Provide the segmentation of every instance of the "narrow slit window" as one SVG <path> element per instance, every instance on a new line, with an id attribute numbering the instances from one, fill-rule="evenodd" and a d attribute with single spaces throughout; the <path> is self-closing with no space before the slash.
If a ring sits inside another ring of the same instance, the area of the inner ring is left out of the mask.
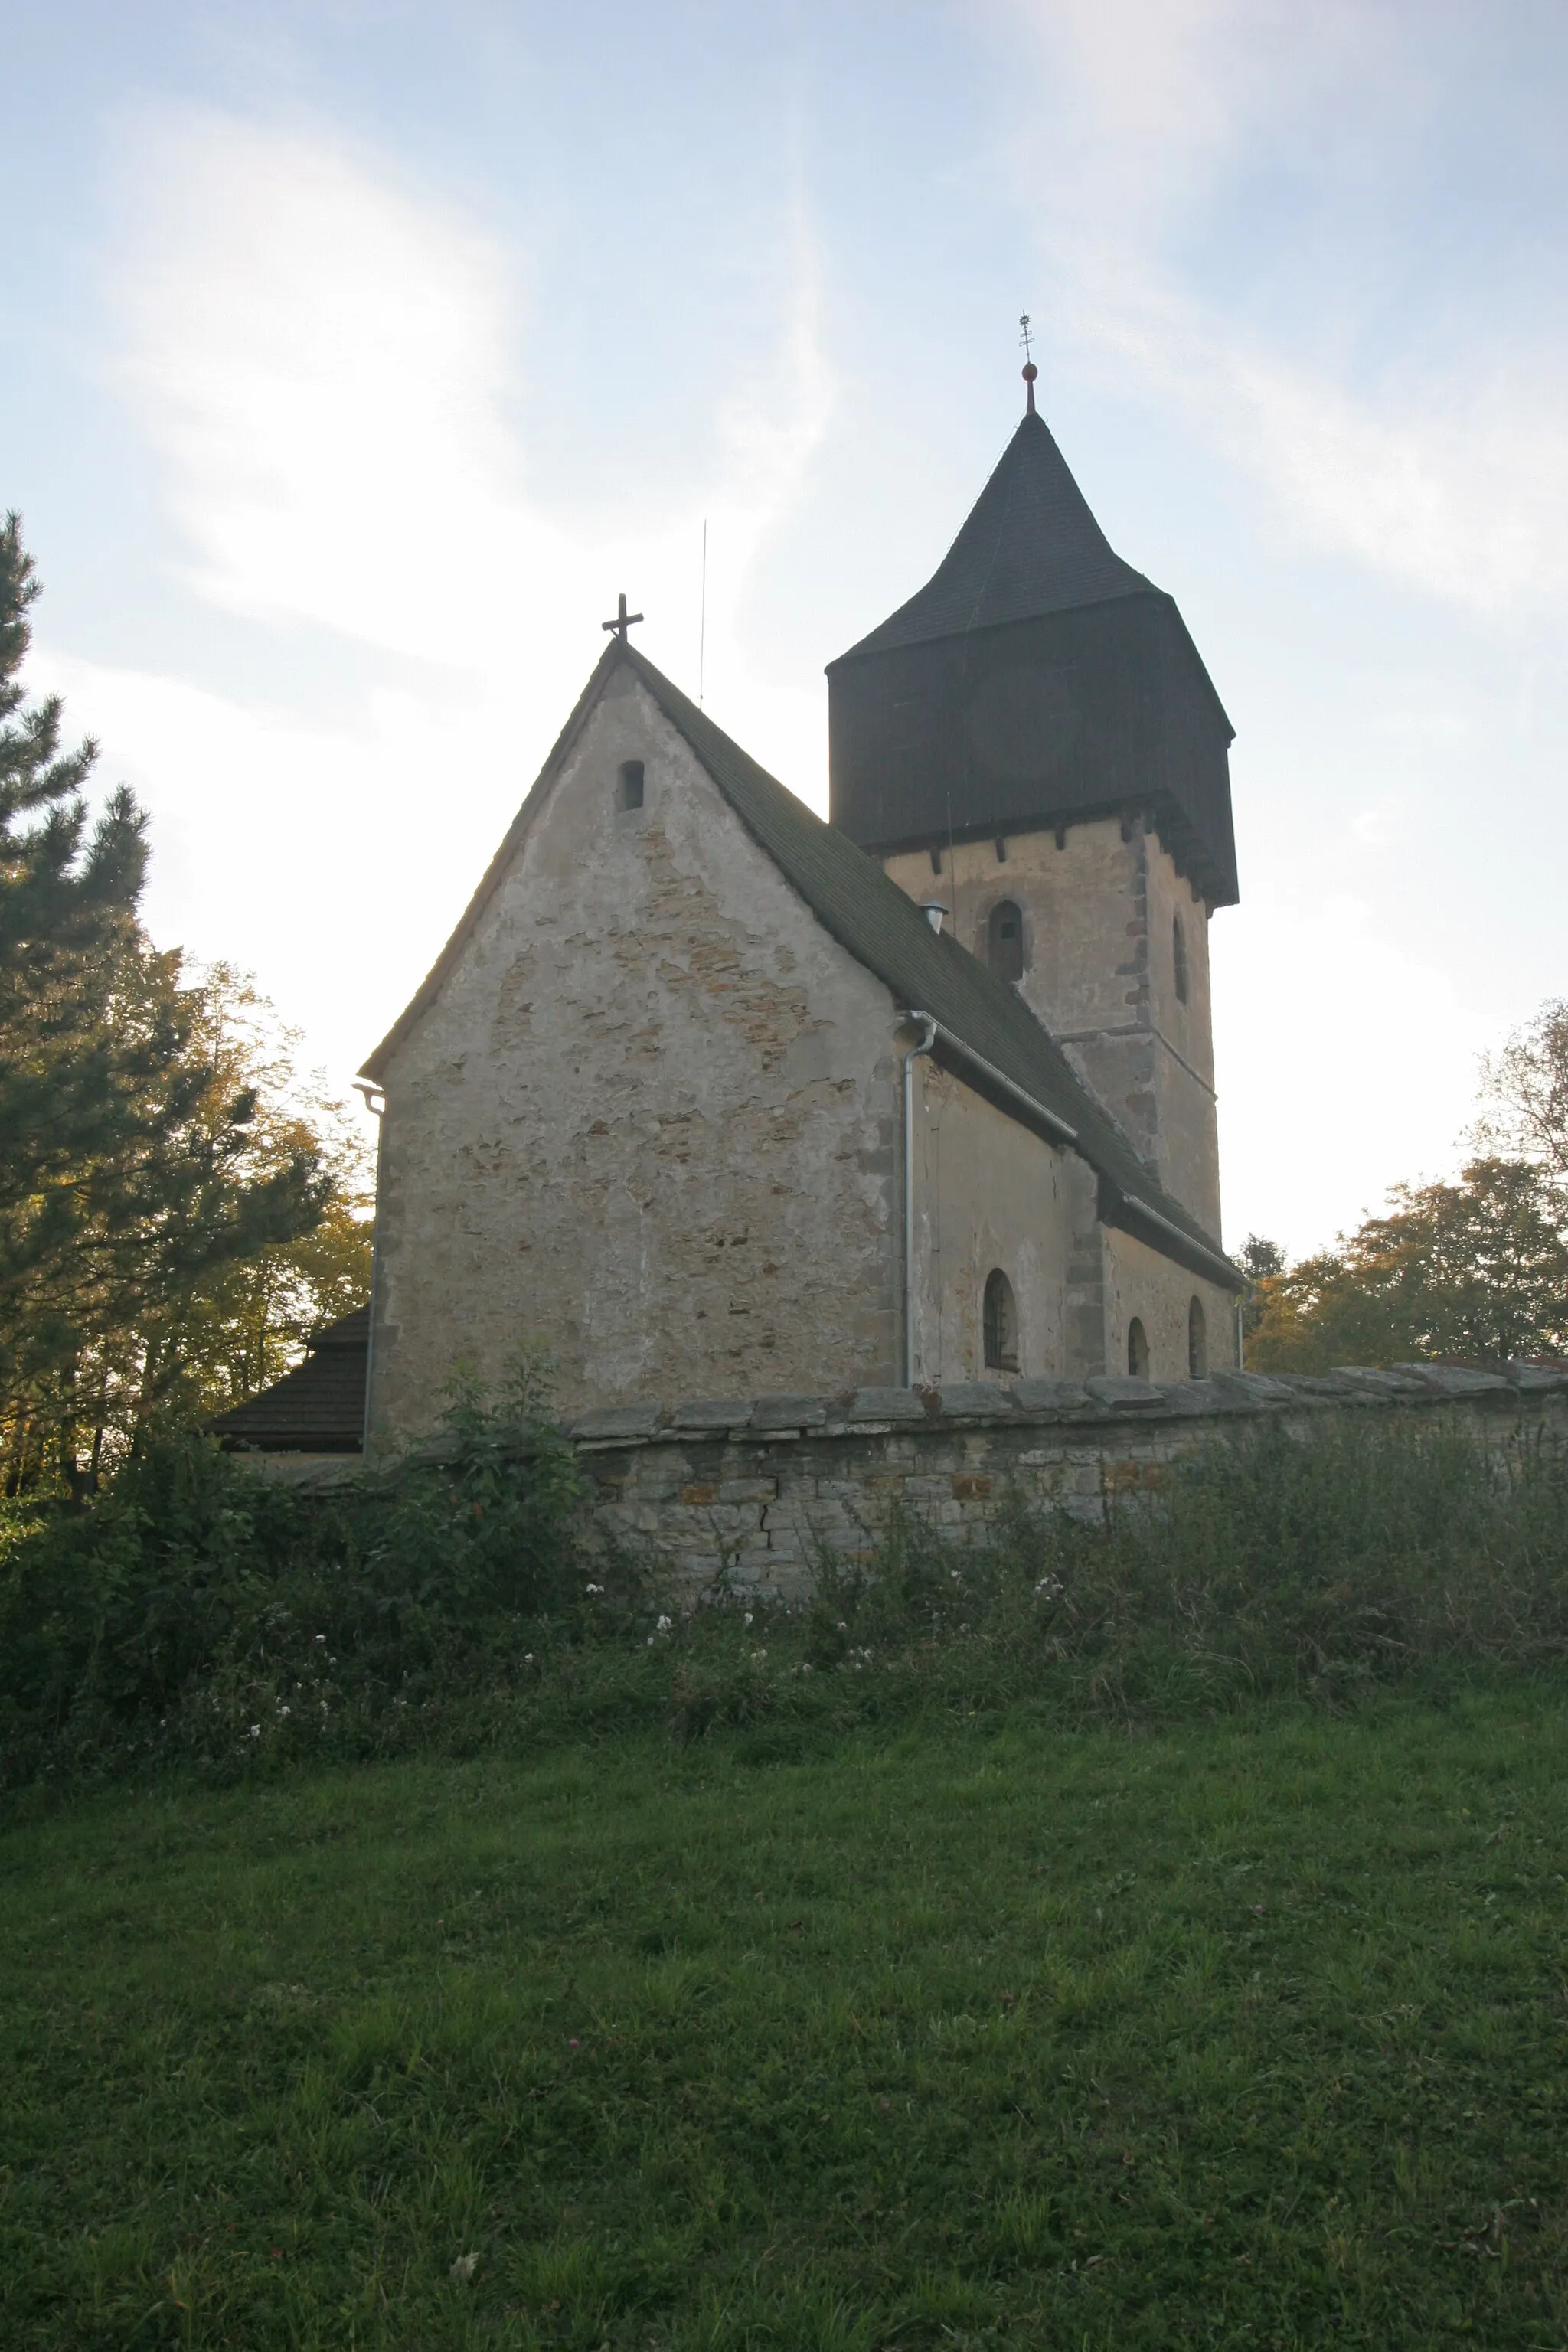
<path id="1" fill-rule="evenodd" d="M 1001 1269 L 994 1269 L 988 1276 L 984 1288 L 983 1312 L 984 1360 L 986 1368 L 1016 1372 L 1019 1367 L 1017 1315 L 1014 1292 L 1008 1277 Z"/>
<path id="2" fill-rule="evenodd" d="M 1195 1380 L 1207 1378 L 1209 1368 L 1205 1315 L 1201 1300 L 1194 1295 L 1190 1303 L 1188 1320 L 1188 1341 L 1189 1376 Z"/>
<path id="3" fill-rule="evenodd" d="M 1129 1324 L 1127 1338 L 1127 1366 L 1130 1376 L 1145 1380 L 1150 1377 L 1150 1352 L 1144 1328 L 1140 1318 L 1134 1317 Z"/>
<path id="4" fill-rule="evenodd" d="M 1187 1003 L 1189 996 L 1189 971 L 1186 943 L 1181 917 L 1173 918 L 1173 951 L 1175 993 L 1179 1003 Z"/>
<path id="5" fill-rule="evenodd" d="M 1014 901 L 1003 900 L 993 908 L 987 922 L 986 961 L 995 975 L 1008 982 L 1016 982 L 1022 978 L 1025 968 L 1023 919 L 1021 910 Z"/>
<path id="6" fill-rule="evenodd" d="M 617 806 L 622 810 L 639 810 L 644 804 L 645 784 L 644 762 L 637 761 L 628 761 L 620 764 L 617 776 Z"/>

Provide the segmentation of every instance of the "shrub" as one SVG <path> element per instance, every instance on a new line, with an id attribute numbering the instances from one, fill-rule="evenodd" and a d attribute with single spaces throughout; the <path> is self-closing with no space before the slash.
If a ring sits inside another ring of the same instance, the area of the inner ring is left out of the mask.
<path id="1" fill-rule="evenodd" d="M 1015 1501 L 984 1545 L 955 1545 L 913 1517 L 894 1517 L 872 1559 L 854 1565 L 821 1556 L 809 1600 L 793 1606 L 716 1578 L 694 1606 L 662 1595 L 646 1565 L 581 1549 L 572 1449 L 549 1427 L 532 1372 L 498 1403 L 460 1387 L 447 1414 L 448 1452 L 316 1496 L 261 1481 L 195 1441 L 150 1450 L 86 1513 L 60 1514 L 16 1535 L 0 1581 L 0 1738 L 8 1779 L 103 1775 L 181 1758 L 230 1777 L 310 1756 L 512 1748 L 660 1725 L 681 1741 L 729 1735 L 759 1761 L 865 1722 L 893 1724 L 924 1712 L 964 1720 L 1020 1705 L 1072 1721 L 1204 1712 L 1282 1694 L 1335 1706 L 1438 1679 L 1560 1673 L 1568 1649 L 1568 1465 L 1543 1442 L 1490 1457 L 1464 1431 L 1326 1418 L 1304 1443 L 1274 1426 L 1203 1454 L 1094 1526 Z"/>
<path id="2" fill-rule="evenodd" d="M 478 1660 L 500 1657 L 520 1625 L 581 1616 L 582 1585 L 574 1526 L 575 1457 L 548 1420 L 542 1368 L 524 1361 L 494 1403 L 466 1379 L 454 1384 L 440 1450 L 405 1456 L 381 1474 L 313 1494 L 263 1477 L 195 1434 L 151 1442 L 86 1508 L 52 1507 L 18 1533 L 0 1559 L 0 1766 L 9 1780 L 181 1750 L 215 1759 L 238 1738 L 298 1749 L 308 1720 L 315 1740 L 342 1716 L 363 1729 L 471 1674 Z"/>

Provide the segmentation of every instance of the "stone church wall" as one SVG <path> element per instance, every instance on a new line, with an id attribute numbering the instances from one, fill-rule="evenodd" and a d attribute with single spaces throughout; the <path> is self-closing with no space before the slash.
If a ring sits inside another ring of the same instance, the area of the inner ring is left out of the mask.
<path id="1" fill-rule="evenodd" d="M 1125 1372 L 1129 1366 L 1128 1328 L 1134 1316 L 1142 1322 L 1148 1349 L 1148 1377 L 1156 1381 L 1181 1381 L 1189 1374 L 1189 1317 L 1194 1297 L 1202 1308 L 1207 1370 L 1235 1369 L 1237 1359 L 1236 1294 L 1182 1268 L 1131 1234 L 1114 1227 L 1104 1229 L 1105 1277 L 1103 1294 L 1104 1364 Z"/>
<path id="2" fill-rule="evenodd" d="M 815 1387 L 826 1370 L 867 1384 L 896 1377 L 901 1314 L 898 1025 L 889 993 L 818 925 L 628 670 L 591 714 L 433 1003 L 392 1055 L 385 1076 L 370 1397 L 372 1434 L 429 1430 L 455 1360 L 466 1358 L 492 1382 L 518 1348 L 542 1339 L 558 1360 L 562 1404 L 576 1412 L 661 1382 L 695 1393 Z M 642 806 L 621 808 L 620 769 L 643 762 Z"/>
<path id="3" fill-rule="evenodd" d="M 1014 1370 L 1028 1376 L 1103 1369 L 1103 1353 L 1080 1365 L 1075 1354 L 1068 1288 L 1073 1223 L 1094 1219 L 1093 1181 L 1079 1181 L 1083 1163 L 1055 1149 L 928 1059 L 916 1063 L 915 1171 L 917 1295 L 915 1372 L 921 1384 L 1005 1376 L 984 1362 L 983 1303 L 987 1276 L 999 1268 L 1012 1286 L 1016 1306 L 1018 1356 Z"/>
<path id="4" fill-rule="evenodd" d="M 1012 900 L 1023 912 L 1026 969 L 1018 990 L 1033 1012 L 1068 1049 L 1083 1075 L 1163 1184 L 1218 1238 L 1220 1199 L 1211 1023 L 1207 908 L 1193 897 L 1157 835 L 1137 819 L 1124 840 L 1120 819 L 1102 818 L 1068 825 L 1058 846 L 1054 828 L 1006 835 L 1005 861 L 990 838 L 941 845 L 939 875 L 924 848 L 884 859 L 888 875 L 915 900 L 938 899 L 948 908 L 961 942 L 985 961 L 991 914 L 1002 900 Z M 1179 915 L 1186 953 L 1188 991 L 1184 1003 L 1175 990 L 1173 926 Z"/>

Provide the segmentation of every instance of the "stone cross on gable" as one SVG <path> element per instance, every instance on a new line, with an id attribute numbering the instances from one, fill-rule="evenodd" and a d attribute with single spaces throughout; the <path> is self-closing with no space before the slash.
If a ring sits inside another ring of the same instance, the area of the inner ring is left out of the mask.
<path id="1" fill-rule="evenodd" d="M 602 623 L 603 631 L 616 634 L 623 644 L 627 642 L 629 626 L 643 622 L 644 616 L 641 613 L 628 614 L 626 595 L 622 592 L 618 598 L 618 609 L 616 616 Z"/>

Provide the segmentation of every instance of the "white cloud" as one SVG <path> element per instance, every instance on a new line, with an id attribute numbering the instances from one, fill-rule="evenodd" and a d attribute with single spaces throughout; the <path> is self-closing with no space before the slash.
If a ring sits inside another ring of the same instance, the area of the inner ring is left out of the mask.
<path id="1" fill-rule="evenodd" d="M 647 510 L 622 525 L 575 530 L 531 499 L 527 459 L 508 416 L 527 344 L 521 289 L 526 264 L 438 201 L 396 184 L 385 169 L 321 131 L 183 113 L 149 126 L 139 169 L 142 189 L 119 259 L 118 299 L 125 330 L 121 374 L 146 432 L 164 459 L 176 513 L 197 552 L 202 589 L 245 614 L 314 622 L 399 654 L 507 676 L 523 690 L 548 678 L 559 716 L 560 675 L 581 671 L 612 579 L 630 581 L 643 603 L 683 613 L 696 602 L 694 552 L 706 510 L 735 593 L 762 537 L 790 502 L 826 423 L 831 386 L 819 350 L 811 237 L 803 215 L 792 223 L 793 269 L 782 351 L 714 422 L 719 460 L 695 509 Z M 720 604 L 710 621 L 722 634 L 730 614 Z"/>
<path id="2" fill-rule="evenodd" d="M 757 550 L 794 501 L 826 423 L 833 388 L 819 347 L 812 235 L 803 209 L 787 226 L 790 256 L 781 344 L 713 419 L 714 466 L 689 505 L 576 528 L 536 503 L 510 407 L 528 347 L 521 257 L 333 135 L 205 112 L 174 112 L 146 123 L 131 159 L 135 193 L 113 255 L 121 386 L 159 457 L 198 594 L 246 617 L 350 637 L 387 656 L 392 679 L 325 724 L 290 709 L 286 636 L 270 705 L 247 704 L 184 677 L 109 669 L 39 646 L 35 680 L 67 691 L 72 721 L 102 738 L 104 775 L 132 781 L 153 812 L 155 856 L 148 911 L 157 937 L 247 965 L 344 1082 L 428 968 L 603 646 L 597 624 L 623 582 L 651 614 L 649 650 L 695 688 L 701 520 L 710 519 L 708 656 L 724 688 L 718 714 L 789 775 L 819 766 L 814 701 L 773 681 L 736 617 Z"/>
<path id="3" fill-rule="evenodd" d="M 129 782 L 153 813 L 153 861 L 144 911 L 153 934 L 205 961 L 223 958 L 252 971 L 289 1019 L 301 1026 L 340 1090 L 427 969 L 521 795 L 504 702 L 478 696 L 450 702 L 381 688 L 336 725 L 313 725 L 280 710 L 251 708 L 176 678 L 108 667 L 73 658 L 45 643 L 35 646 L 29 682 L 63 692 L 73 729 L 93 731 L 103 743 L 102 774 Z M 449 787 L 458 775 L 470 782 L 461 794 Z"/>
<path id="4" fill-rule="evenodd" d="M 1457 603 L 1490 613 L 1512 612 L 1557 599 L 1568 586 L 1568 446 L 1560 422 L 1568 402 L 1568 367 L 1552 365 L 1544 378 L 1517 366 L 1471 373 L 1462 384 L 1390 383 L 1376 398 L 1356 394 L 1235 325 L 1222 322 L 1123 254 L 1079 254 L 1080 330 L 1102 352 L 1135 365 L 1154 386 L 1177 402 L 1211 446 L 1249 473 L 1300 536 Z"/>
<path id="5" fill-rule="evenodd" d="M 1568 584 L 1568 450 L 1560 422 L 1568 400 L 1568 346 L 1548 323 L 1528 350 L 1514 337 L 1482 361 L 1474 336 L 1454 338 L 1446 365 L 1413 344 L 1355 373 L 1347 354 L 1381 337 L 1381 283 L 1362 280 L 1363 249 L 1375 238 L 1381 145 L 1394 172 L 1418 134 L 1427 67 L 1419 16 L 1331 1 L 1302 13 L 1258 0 L 1017 0 L 1012 12 L 1058 134 L 1050 173 L 1039 171 L 1037 134 L 1018 142 L 1018 179 L 1061 285 L 1065 324 L 1086 349 L 1180 406 L 1198 436 L 1252 478 L 1295 535 L 1474 610 L 1510 614 L 1560 599 Z M 1205 262 L 1247 223 L 1257 182 L 1292 168 L 1313 188 L 1313 236 L 1327 235 L 1331 258 L 1304 278 L 1311 310 L 1260 329 L 1236 298 L 1207 289 Z M 1426 269 L 1441 273 L 1437 247 L 1427 247 Z M 1425 309 L 1439 307 L 1436 276 Z"/>

